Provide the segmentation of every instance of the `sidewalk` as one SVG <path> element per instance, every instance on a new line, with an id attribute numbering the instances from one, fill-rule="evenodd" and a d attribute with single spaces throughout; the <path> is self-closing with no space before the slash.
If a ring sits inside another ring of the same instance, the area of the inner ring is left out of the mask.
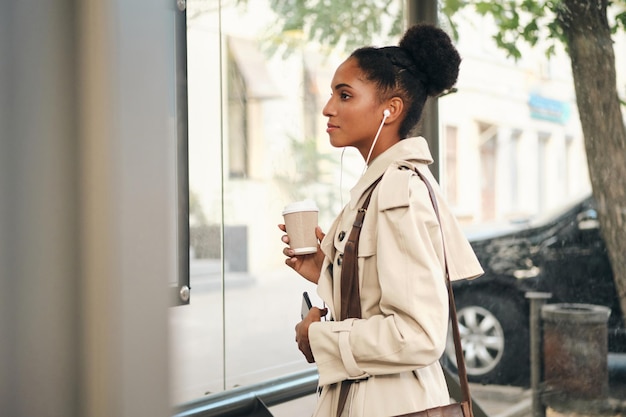
<path id="1" fill-rule="evenodd" d="M 531 415 L 532 399 L 532 394 L 530 389 L 511 386 L 496 386 L 488 385 L 470 384 L 470 392 L 473 399 L 485 412 L 489 417 L 528 417 Z"/>
<path id="2" fill-rule="evenodd" d="M 470 391 L 473 399 L 485 412 L 490 417 L 532 417 L 532 389 L 512 386 L 484 385 L 470 383 Z M 609 370 L 609 394 L 612 399 L 626 401 L 626 354 L 609 354 L 608 360 Z M 311 395 L 290 402 L 271 407 L 271 411 L 275 417 L 311 416 L 315 405 L 316 395 Z M 557 413 L 552 410 L 547 410 L 546 417 L 564 417 L 564 415 Z"/>
<path id="3" fill-rule="evenodd" d="M 527 388 L 508 386 L 501 386 L 470 384 L 470 391 L 473 399 L 485 412 L 490 417 L 532 417 L 532 391 Z M 310 416 L 315 406 L 316 395 L 311 395 L 290 402 L 271 407 L 272 414 L 276 417 Z M 611 379 L 611 397 L 617 399 L 626 399 L 626 380 L 620 376 L 616 379 Z M 563 415 L 547 409 L 547 417 L 563 417 Z"/>
<path id="4" fill-rule="evenodd" d="M 493 417 L 526 417 L 530 416 L 531 403 L 531 395 L 530 390 L 516 387 L 489 386 L 470 384 L 470 389 L 473 399 L 481 406 L 488 416 Z M 270 409 L 274 417 L 278 417 L 311 416 L 315 405 L 316 395 L 311 395 L 293 401 L 275 406 Z"/>

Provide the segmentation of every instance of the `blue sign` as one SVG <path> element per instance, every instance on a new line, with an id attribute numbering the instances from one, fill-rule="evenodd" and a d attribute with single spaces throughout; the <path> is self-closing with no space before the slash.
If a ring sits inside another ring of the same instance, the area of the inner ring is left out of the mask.
<path id="1" fill-rule="evenodd" d="M 548 98 L 535 94 L 531 94 L 529 100 L 530 113 L 532 118 L 545 120 L 563 124 L 567 123 L 571 114 L 570 103 Z"/>

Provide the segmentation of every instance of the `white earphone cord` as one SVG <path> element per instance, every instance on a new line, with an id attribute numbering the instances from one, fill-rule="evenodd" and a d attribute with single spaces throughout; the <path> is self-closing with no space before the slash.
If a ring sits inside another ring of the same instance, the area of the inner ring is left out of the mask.
<path id="1" fill-rule="evenodd" d="M 342 185 L 343 177 L 343 159 L 345 151 L 345 147 L 342 148 L 340 163 L 340 200 L 341 208 L 343 208 L 343 189 Z"/>
<path id="2" fill-rule="evenodd" d="M 369 150 L 369 152 L 365 162 L 365 166 L 363 171 L 363 175 L 364 174 L 367 168 L 373 149 L 376 143 L 384 125 L 386 119 L 389 115 L 389 111 L 385 110 L 383 118 L 377 132 L 373 142 Z"/>
<path id="3" fill-rule="evenodd" d="M 367 165 L 371 156 L 374 147 L 382 130 L 384 123 L 390 114 L 389 110 L 385 109 L 383 113 L 383 118 L 370 148 L 368 155 L 366 159 L 365 164 L 362 175 L 364 174 L 367 169 Z M 342 184 L 343 180 L 343 159 L 345 150 L 345 146 L 342 150 L 340 162 L 340 177 L 339 184 L 340 204 L 343 209 L 343 188 Z"/>

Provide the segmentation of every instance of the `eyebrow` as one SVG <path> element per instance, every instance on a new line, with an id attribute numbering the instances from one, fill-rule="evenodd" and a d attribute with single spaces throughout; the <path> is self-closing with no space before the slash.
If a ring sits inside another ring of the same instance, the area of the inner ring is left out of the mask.
<path id="1" fill-rule="evenodd" d="M 345 83 L 337 83 L 339 84 L 335 85 L 334 90 L 338 90 L 342 88 L 352 88 L 349 84 Z"/>

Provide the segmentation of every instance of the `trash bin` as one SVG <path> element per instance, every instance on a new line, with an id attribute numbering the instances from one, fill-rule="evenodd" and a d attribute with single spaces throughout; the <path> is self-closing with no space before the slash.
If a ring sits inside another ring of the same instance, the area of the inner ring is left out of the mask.
<path id="1" fill-rule="evenodd" d="M 541 315 L 543 322 L 543 351 L 544 373 L 544 398 L 558 401 L 579 400 L 600 400 L 608 398 L 608 320 L 611 311 L 608 307 L 586 304 L 549 304 L 542 306 Z"/>

